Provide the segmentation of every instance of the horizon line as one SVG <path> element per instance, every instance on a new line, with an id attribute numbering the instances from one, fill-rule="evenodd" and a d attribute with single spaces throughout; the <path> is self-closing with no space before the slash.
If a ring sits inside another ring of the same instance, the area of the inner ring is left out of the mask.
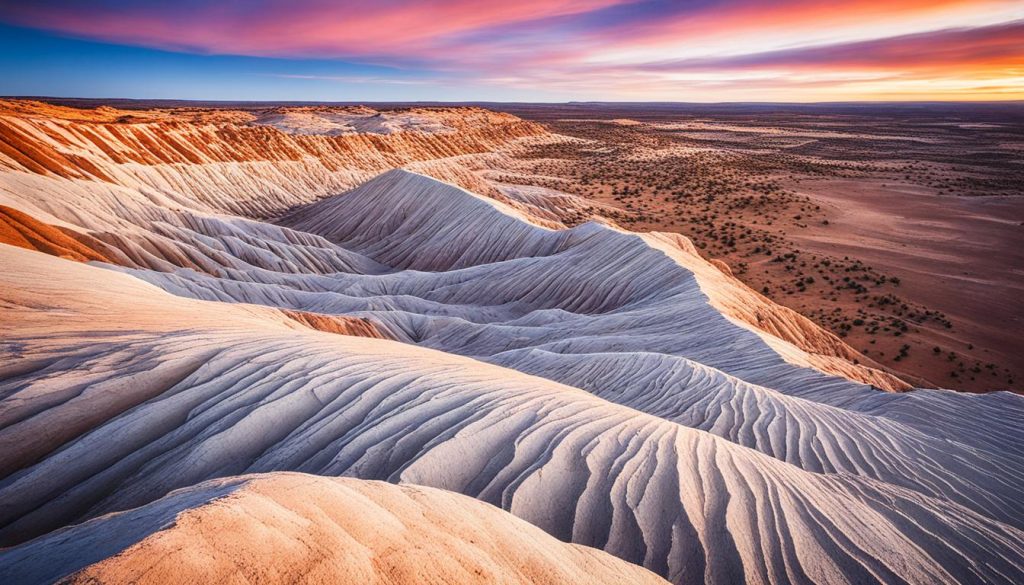
<path id="1" fill-rule="evenodd" d="M 790 106 L 841 105 L 948 105 L 952 104 L 975 105 L 989 104 L 1024 105 L 1024 99 L 980 99 L 970 100 L 942 99 L 920 100 L 909 99 L 879 100 L 789 101 L 674 101 L 654 100 L 650 101 L 620 100 L 521 101 L 470 100 L 286 100 L 164 98 L 96 97 L 24 95 L 0 95 L 2 100 L 47 101 L 71 100 L 86 102 L 169 102 L 207 104 L 244 104 L 327 105 L 394 104 L 448 105 L 453 104 L 477 105 L 482 104 L 527 105 L 687 105 L 701 106 L 724 105 L 767 105 Z"/>

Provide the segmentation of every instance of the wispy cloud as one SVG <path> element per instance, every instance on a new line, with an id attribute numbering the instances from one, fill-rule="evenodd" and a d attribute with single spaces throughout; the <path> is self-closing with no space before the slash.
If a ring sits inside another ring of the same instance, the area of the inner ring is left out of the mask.
<path id="1" fill-rule="evenodd" d="M 965 67 L 981 70 L 993 67 L 1024 67 L 1024 20 L 1002 24 L 972 28 L 957 28 L 856 42 L 820 45 L 721 57 L 673 60 L 633 65 L 646 70 L 669 71 L 717 71 L 739 69 L 766 69 L 783 67 L 797 69 L 813 69 L 817 68 L 904 71 L 913 71 L 938 67 Z"/>
<path id="2" fill-rule="evenodd" d="M 356 84 L 380 84 L 403 85 L 436 85 L 440 80 L 409 79 L 402 79 L 368 76 L 338 75 L 318 75 L 296 74 L 272 74 L 273 77 L 285 79 L 328 81 Z"/>
<path id="3" fill-rule="evenodd" d="M 343 2 L 324 0 L 265 0 L 250 3 L 191 0 L 160 4 L 128 0 L 38 0 L 31 2 L 0 0 L 0 21 L 105 42 L 200 54 L 238 55 L 299 60 L 331 58 L 392 69 L 397 75 L 280 74 L 276 78 L 354 84 L 540 87 L 579 99 L 757 99 L 817 99 L 856 98 L 933 91 L 936 97 L 983 97 L 987 87 L 995 97 L 1024 96 L 1024 6 L 1017 0 L 860 0 L 756 2 L 752 0 L 527 0 L 505 3 L 481 3 L 474 0 Z"/>

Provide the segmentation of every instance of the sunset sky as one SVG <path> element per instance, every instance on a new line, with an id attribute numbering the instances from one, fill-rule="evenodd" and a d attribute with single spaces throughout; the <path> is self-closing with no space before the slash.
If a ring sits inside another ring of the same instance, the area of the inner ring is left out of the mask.
<path id="1" fill-rule="evenodd" d="M 777 1 L 733 0 L 654 1 L 598 0 L 525 0 L 510 2 L 378 0 L 374 2 L 291 0 L 141 2 L 126 0 L 0 0 L 0 94 L 93 97 L 338 101 L 429 100 L 452 101 L 791 101 L 1024 99 L 1024 1 L 892 0 Z"/>

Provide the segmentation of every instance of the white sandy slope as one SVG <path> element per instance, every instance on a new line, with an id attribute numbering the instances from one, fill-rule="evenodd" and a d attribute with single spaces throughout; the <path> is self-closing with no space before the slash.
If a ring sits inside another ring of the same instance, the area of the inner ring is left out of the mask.
<path id="1" fill-rule="evenodd" d="M 323 333 L 303 328 L 271 308 L 202 302 L 172 296 L 129 276 L 3 245 L 0 249 L 3 352 L 0 392 L 0 448 L 4 454 L 0 496 L 0 536 L 9 544 L 84 519 L 153 502 L 171 491 L 217 477 L 284 470 L 421 484 L 458 492 L 498 505 L 560 539 L 599 548 L 678 582 L 1006 582 L 1024 580 L 1024 532 L 950 501 L 854 474 L 815 474 L 711 434 L 608 401 L 587 392 L 497 366 L 404 343 Z"/>
<path id="2" fill-rule="evenodd" d="M 719 435 L 814 472 L 852 473 L 954 501 L 1020 528 L 1024 519 L 1024 460 L 1016 421 L 1024 412 L 1019 398 L 1007 395 L 975 397 L 940 391 L 892 396 L 812 369 L 814 356 L 762 331 L 758 333 L 719 307 L 742 307 L 792 325 L 796 335 L 829 336 L 778 310 L 686 249 L 684 241 L 656 235 L 639 236 L 593 223 L 560 232 L 535 226 L 514 211 L 446 184 L 410 173 L 393 170 L 350 193 L 315 204 L 284 219 L 285 223 L 319 234 L 332 241 L 345 266 L 360 266 L 373 273 L 356 275 L 353 268 L 312 275 L 316 267 L 282 270 L 248 261 L 243 269 L 162 273 L 135 270 L 131 273 L 180 295 L 213 300 L 255 303 L 323 313 L 352 314 L 371 320 L 395 339 L 482 359 L 598 393 L 602 398 Z M 947 419 L 940 428 L 929 423 L 937 415 Z"/>
<path id="3" fill-rule="evenodd" d="M 592 548 L 562 543 L 536 527 L 494 507 L 458 494 L 426 487 L 291 473 L 273 473 L 214 480 L 174 492 L 141 508 L 105 516 L 49 534 L 24 545 L 0 551 L 0 581 L 23 584 L 52 582 L 120 584 L 235 583 L 349 583 L 390 585 L 493 584 L 654 584 L 666 582 L 652 573 Z"/>

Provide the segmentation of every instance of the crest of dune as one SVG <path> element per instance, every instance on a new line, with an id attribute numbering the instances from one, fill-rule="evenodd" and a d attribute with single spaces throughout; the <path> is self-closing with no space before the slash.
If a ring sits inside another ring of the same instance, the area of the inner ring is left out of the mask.
<path id="1" fill-rule="evenodd" d="M 6 577 L 17 582 L 60 579 L 68 583 L 157 583 L 212 582 L 405 584 L 410 583 L 497 583 L 578 584 L 666 583 L 652 573 L 594 549 L 560 542 L 528 523 L 481 502 L 449 492 L 418 486 L 396 486 L 387 483 L 289 473 L 275 473 L 212 481 L 181 490 L 140 508 L 106 516 L 59 532 L 7 553 L 0 552 L 0 562 L 7 562 Z"/>
<path id="2" fill-rule="evenodd" d="M 801 316 L 755 293 L 676 234 L 637 234 L 599 220 L 567 228 L 550 211 L 573 200 L 539 190 L 517 192 L 481 178 L 482 156 L 553 138 L 539 126 L 476 108 L 377 112 L 365 109 L 78 111 L 10 101 L 0 108 L 0 266 L 0 543 L 0 575 L 17 582 L 166 580 L 177 569 L 198 579 L 345 580 L 364 582 L 637 582 L 659 576 L 675 583 L 1014 583 L 1024 581 L 1024 401 L 1008 392 L 976 396 L 941 390 L 915 390 Z M 111 533 L 131 535 L 110 547 L 92 546 Z M 209 558 L 209 576 L 189 562 Z"/>

